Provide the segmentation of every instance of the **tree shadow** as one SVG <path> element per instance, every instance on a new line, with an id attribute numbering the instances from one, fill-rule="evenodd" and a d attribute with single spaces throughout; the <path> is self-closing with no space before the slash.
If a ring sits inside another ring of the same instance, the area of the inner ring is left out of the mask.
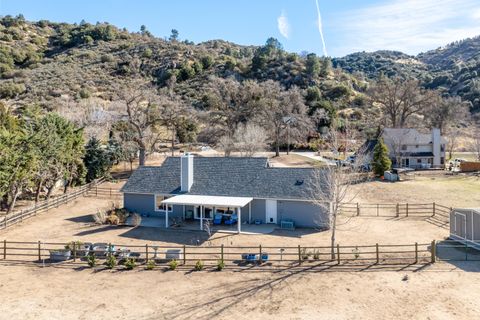
<path id="1" fill-rule="evenodd" d="M 168 229 L 153 227 L 144 227 L 140 226 L 138 227 L 130 228 L 129 230 L 119 235 L 121 237 L 135 239 L 139 240 L 156 241 L 179 244 L 184 245 L 199 245 L 204 243 L 209 240 L 209 236 L 206 232 L 202 231 L 196 231 L 176 229 Z"/>

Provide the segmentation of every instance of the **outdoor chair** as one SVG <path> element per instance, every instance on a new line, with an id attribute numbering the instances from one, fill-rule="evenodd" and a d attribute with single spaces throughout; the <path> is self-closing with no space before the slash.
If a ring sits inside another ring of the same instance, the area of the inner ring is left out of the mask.
<path id="1" fill-rule="evenodd" d="M 232 214 L 229 219 L 225 220 L 225 224 L 228 225 L 232 225 L 236 223 L 237 223 L 238 219 L 237 215 L 236 214 Z"/>
<path id="2" fill-rule="evenodd" d="M 217 213 L 217 215 L 216 213 L 213 220 L 213 224 L 216 225 L 220 225 L 222 222 L 222 218 L 223 218 L 222 214 Z"/>

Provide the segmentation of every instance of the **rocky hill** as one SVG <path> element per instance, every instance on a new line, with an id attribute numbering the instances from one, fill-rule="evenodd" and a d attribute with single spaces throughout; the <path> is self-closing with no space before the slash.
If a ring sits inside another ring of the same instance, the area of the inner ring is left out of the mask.
<path id="1" fill-rule="evenodd" d="M 370 53 L 364 52 L 354 53 L 341 58 L 333 58 L 333 67 L 340 67 L 346 71 L 351 73 L 362 72 L 370 79 L 374 79 L 383 74 L 390 77 L 395 76 L 412 76 L 420 80 L 426 88 L 442 90 L 446 94 L 453 96 L 457 95 L 470 102 L 472 112 L 480 112 L 480 36 L 455 42 L 440 48 L 422 53 L 416 56 L 409 56 L 400 52 L 380 51 Z"/>

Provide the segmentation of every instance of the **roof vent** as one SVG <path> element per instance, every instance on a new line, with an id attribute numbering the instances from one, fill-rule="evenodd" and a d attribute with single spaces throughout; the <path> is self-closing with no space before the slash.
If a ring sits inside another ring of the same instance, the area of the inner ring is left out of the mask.
<path id="1" fill-rule="evenodd" d="M 295 185 L 299 186 L 303 184 L 304 182 L 304 180 L 297 180 L 295 184 Z"/>

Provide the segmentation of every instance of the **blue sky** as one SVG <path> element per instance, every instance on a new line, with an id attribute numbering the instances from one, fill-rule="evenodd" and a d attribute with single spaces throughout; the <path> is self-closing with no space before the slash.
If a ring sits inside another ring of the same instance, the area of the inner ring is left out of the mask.
<path id="1" fill-rule="evenodd" d="M 92 23 L 105 21 L 120 27 L 125 27 L 131 31 L 138 31 L 143 23 L 155 36 L 162 37 L 168 36 L 172 27 L 180 31 L 180 38 L 199 42 L 212 39 L 222 39 L 246 45 L 252 44 L 256 45 L 263 44 L 268 37 L 272 36 L 278 38 L 286 50 L 296 52 L 306 51 L 324 55 L 324 50 L 319 29 L 316 0 L 162 0 L 0 0 L 0 15 L 16 15 L 21 13 L 29 20 L 46 19 L 57 22 L 79 22 L 83 19 Z M 373 51 L 383 49 L 398 50 L 411 54 L 415 54 L 447 44 L 453 41 L 480 34 L 480 0 L 318 0 L 327 55 L 339 56 L 358 51 Z"/>

